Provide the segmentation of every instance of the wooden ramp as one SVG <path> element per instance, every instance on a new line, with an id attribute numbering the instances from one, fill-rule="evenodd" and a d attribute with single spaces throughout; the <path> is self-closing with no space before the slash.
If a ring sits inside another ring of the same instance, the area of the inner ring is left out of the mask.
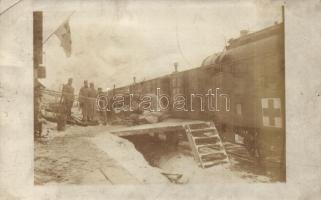
<path id="1" fill-rule="evenodd" d="M 196 162 L 199 163 L 202 168 L 210 167 L 219 164 L 229 163 L 229 159 L 227 155 L 223 144 L 214 124 L 209 123 L 204 121 L 193 121 L 179 120 L 175 120 L 157 123 L 151 124 L 147 124 L 115 129 L 110 131 L 113 134 L 122 137 L 127 136 L 149 134 L 156 133 L 175 133 L 179 132 L 186 133 L 188 140 Z"/>
<path id="2" fill-rule="evenodd" d="M 180 131 L 185 131 L 184 127 L 187 125 L 194 125 L 206 123 L 203 121 L 193 120 L 189 120 L 171 119 L 173 120 L 150 124 L 146 124 L 128 127 L 114 129 L 110 130 L 111 133 L 120 137 L 124 136 L 139 135 L 155 133 L 160 133 Z"/>

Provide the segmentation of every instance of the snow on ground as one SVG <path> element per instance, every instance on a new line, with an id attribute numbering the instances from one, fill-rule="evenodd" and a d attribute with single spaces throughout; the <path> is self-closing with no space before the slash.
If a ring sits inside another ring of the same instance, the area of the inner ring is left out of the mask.
<path id="1" fill-rule="evenodd" d="M 188 156 L 179 152 L 175 152 L 168 155 L 162 157 L 159 163 L 159 167 L 167 171 L 174 173 L 179 173 L 184 175 L 185 179 L 188 179 L 188 183 L 192 183 L 197 184 L 214 182 L 223 183 L 256 182 L 267 182 L 269 181 L 268 177 L 256 175 L 242 171 L 235 171 L 231 169 L 231 165 L 233 165 L 233 162 L 226 164 L 218 165 L 203 169 L 197 165 L 192 156 Z"/>
<path id="2" fill-rule="evenodd" d="M 228 165 L 219 165 L 204 169 L 200 168 L 191 156 L 179 150 L 168 153 L 162 154 L 159 159 L 157 167 L 153 167 L 145 160 L 144 156 L 135 147 L 133 143 L 126 139 L 110 134 L 109 130 L 114 129 L 116 126 L 91 126 L 87 127 L 71 126 L 66 126 L 66 131 L 58 132 L 56 129 L 56 124 L 48 122 L 44 126 L 44 131 L 45 137 L 35 141 L 35 180 L 36 184 L 60 183 L 83 184 L 110 184 L 104 177 L 100 169 L 105 169 L 106 174 L 114 175 L 115 169 L 124 184 L 128 179 L 128 184 L 132 183 L 131 179 L 135 179 L 138 183 L 147 184 L 169 183 L 169 180 L 160 172 L 183 174 L 183 178 L 189 184 L 194 184 L 214 182 L 226 183 L 251 182 L 268 182 L 269 178 L 233 168 Z M 156 149 L 155 145 L 151 150 Z"/>
<path id="3" fill-rule="evenodd" d="M 124 177 L 129 177 L 128 184 L 134 182 L 129 179 L 138 180 L 139 183 L 169 183 L 168 179 L 160 173 L 158 168 L 151 167 L 140 153 L 135 149 L 134 145 L 127 140 L 121 138 L 110 134 L 108 130 L 116 127 L 106 126 L 90 126 L 86 127 L 72 126 L 67 125 L 65 131 L 57 132 L 55 123 L 47 122 L 44 126 L 44 137 L 35 141 L 35 180 L 36 184 L 50 184 L 57 183 L 80 184 L 108 184 L 99 170 L 105 169 L 105 175 L 109 176 L 116 170 L 119 175 L 123 174 L 119 179 L 124 182 Z"/>
<path id="4" fill-rule="evenodd" d="M 150 166 L 141 153 L 136 150 L 134 145 L 127 140 L 111 134 L 107 132 L 91 139 L 99 148 L 108 153 L 109 156 L 120 164 L 138 179 L 143 183 L 153 183 L 151 184 L 160 183 L 167 183 L 169 182 L 167 178 L 161 174 L 159 168 L 157 168 Z"/>
<path id="5" fill-rule="evenodd" d="M 96 126 L 98 127 L 89 127 L 67 126 L 65 131 L 59 132 L 56 129 L 56 124 L 48 122 L 44 126 L 44 137 L 36 140 L 34 148 L 35 154 L 34 161 L 35 159 L 35 166 L 34 170 L 35 174 L 35 184 L 39 185 L 50 184 L 112 184 L 114 183 L 104 177 L 102 170 L 111 169 L 109 170 L 116 169 L 125 175 L 129 174 L 126 169 L 125 169 L 114 160 L 110 158 L 107 154 L 98 148 L 88 138 L 94 137 L 99 130 L 106 129 L 106 127 Z M 126 176 L 130 179 L 135 179 L 135 177 Z"/>

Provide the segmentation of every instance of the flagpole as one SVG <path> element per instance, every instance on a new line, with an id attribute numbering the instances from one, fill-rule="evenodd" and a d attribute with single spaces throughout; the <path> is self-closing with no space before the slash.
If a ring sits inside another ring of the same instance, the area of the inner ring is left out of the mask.
<path id="1" fill-rule="evenodd" d="M 7 8 L 2 11 L 1 10 L 0 16 L 4 14 L 9 10 L 15 6 L 23 0 L 19 0 Z"/>
<path id="2" fill-rule="evenodd" d="M 51 35 L 55 35 L 54 34 L 57 29 L 56 30 L 49 34 L 49 36 L 44 40 L 42 44 L 44 44 L 53 36 Z M 70 17 L 75 13 L 75 9 L 73 12 L 72 10 L 72 13 L 68 16 L 64 22 L 70 19 Z"/>

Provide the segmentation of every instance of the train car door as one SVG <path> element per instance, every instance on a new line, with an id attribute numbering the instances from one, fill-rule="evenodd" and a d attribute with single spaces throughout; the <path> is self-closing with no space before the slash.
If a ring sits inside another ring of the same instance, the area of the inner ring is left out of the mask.
<path id="1" fill-rule="evenodd" d="M 182 117 L 183 116 L 182 113 L 184 112 L 178 112 L 177 110 L 173 109 L 173 103 L 176 97 L 176 96 L 180 95 L 184 95 L 184 84 L 183 73 L 174 72 L 171 76 L 170 79 L 170 88 L 171 104 L 171 108 L 174 116 L 178 117 Z"/>

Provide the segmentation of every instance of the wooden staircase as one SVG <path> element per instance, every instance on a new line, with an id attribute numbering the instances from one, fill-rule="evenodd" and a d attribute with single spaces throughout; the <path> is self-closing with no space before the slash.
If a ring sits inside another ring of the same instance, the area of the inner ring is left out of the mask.
<path id="1" fill-rule="evenodd" d="M 226 152 L 223 144 L 217 130 L 213 124 L 209 123 L 201 123 L 203 124 L 191 125 L 185 125 L 185 129 L 187 136 L 189 142 L 195 159 L 203 169 L 212 166 L 225 163 L 229 163 L 229 159 Z"/>

